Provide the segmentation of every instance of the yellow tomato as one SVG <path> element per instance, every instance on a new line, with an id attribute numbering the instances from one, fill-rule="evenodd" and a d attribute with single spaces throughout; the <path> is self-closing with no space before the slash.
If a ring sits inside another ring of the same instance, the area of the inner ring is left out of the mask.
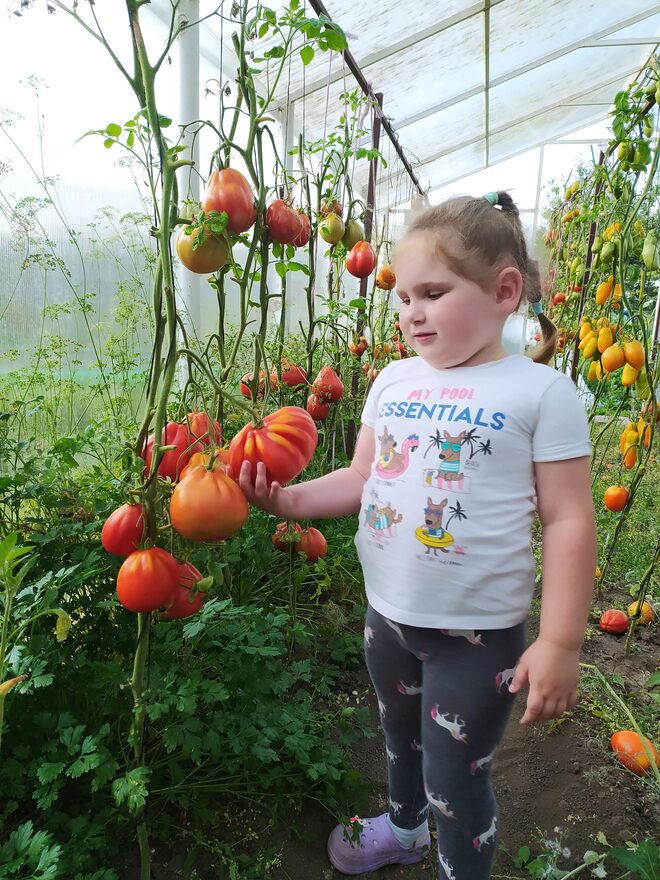
<path id="1" fill-rule="evenodd" d="M 638 340 L 634 340 L 624 344 L 624 353 L 626 362 L 638 371 L 644 367 L 645 361 L 645 353 L 643 345 Z"/>
<path id="2" fill-rule="evenodd" d="M 613 335 L 610 327 L 602 327 L 599 332 L 597 342 L 598 351 L 602 353 L 613 344 Z"/>
<path id="3" fill-rule="evenodd" d="M 623 368 L 621 379 L 621 384 L 626 387 L 630 387 L 635 384 L 639 371 L 632 366 L 628 363 L 626 363 Z"/>
<path id="4" fill-rule="evenodd" d="M 638 624 L 646 624 L 653 620 L 655 615 L 653 608 L 649 603 L 645 601 L 640 605 L 638 600 L 631 603 L 627 606 L 627 610 L 628 616 L 632 619 L 637 615 L 639 615 Z"/>

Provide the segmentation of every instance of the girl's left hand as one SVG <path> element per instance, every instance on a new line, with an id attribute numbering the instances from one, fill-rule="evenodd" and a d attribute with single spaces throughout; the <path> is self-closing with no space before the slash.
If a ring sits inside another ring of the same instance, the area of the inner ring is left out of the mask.
<path id="1" fill-rule="evenodd" d="M 552 719 L 560 716 L 575 705 L 577 701 L 577 688 L 579 676 L 579 649 L 566 648 L 539 637 L 522 655 L 516 667 L 509 691 L 514 694 L 521 690 L 525 685 L 529 685 L 526 710 L 519 723 L 525 724 Z"/>

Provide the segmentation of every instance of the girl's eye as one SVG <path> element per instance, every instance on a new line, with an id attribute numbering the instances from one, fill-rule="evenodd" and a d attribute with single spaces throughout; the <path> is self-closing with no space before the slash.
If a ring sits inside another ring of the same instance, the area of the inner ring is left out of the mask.
<path id="1" fill-rule="evenodd" d="M 427 293 L 427 297 L 432 300 L 436 300 L 443 296 L 445 292 L 441 292 L 429 292 Z"/>
<path id="2" fill-rule="evenodd" d="M 407 299 L 401 298 L 400 301 L 401 305 L 407 305 L 409 304 L 409 300 Z"/>

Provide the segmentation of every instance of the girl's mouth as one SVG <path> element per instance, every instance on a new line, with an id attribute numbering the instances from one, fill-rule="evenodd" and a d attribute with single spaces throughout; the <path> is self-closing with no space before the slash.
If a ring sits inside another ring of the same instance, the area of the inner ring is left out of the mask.
<path id="1" fill-rule="evenodd" d="M 418 333 L 414 335 L 414 339 L 422 342 L 432 338 L 437 334 L 434 333 Z"/>

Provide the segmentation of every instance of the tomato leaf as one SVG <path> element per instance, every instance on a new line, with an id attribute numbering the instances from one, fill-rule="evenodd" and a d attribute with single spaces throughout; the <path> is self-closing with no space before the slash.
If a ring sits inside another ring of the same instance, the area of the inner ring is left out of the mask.
<path id="1" fill-rule="evenodd" d="M 285 263 L 280 261 L 275 264 L 275 269 L 277 273 L 280 278 L 284 278 L 287 273 L 287 267 Z"/>
<path id="2" fill-rule="evenodd" d="M 109 137 L 118 137 L 122 132 L 122 127 L 115 123 L 110 123 L 105 130 Z"/>
<path id="3" fill-rule="evenodd" d="M 266 59 L 272 59 L 281 58 L 285 55 L 285 50 L 283 46 L 274 46 L 263 54 Z"/>
<path id="4" fill-rule="evenodd" d="M 660 849 L 651 839 L 645 838 L 635 849 L 629 849 L 622 847 L 614 847 L 609 854 L 622 865 L 644 880 L 657 880 L 660 876 Z"/>
<path id="5" fill-rule="evenodd" d="M 646 687 L 650 688 L 655 686 L 660 685 L 660 671 L 655 671 L 657 672 L 652 673 L 646 681 Z"/>
<path id="6" fill-rule="evenodd" d="M 313 60 L 315 53 L 313 48 L 307 43 L 300 51 L 300 56 L 303 63 L 306 66 Z"/>
<path id="7" fill-rule="evenodd" d="M 269 26 L 268 22 L 263 22 L 259 29 L 258 34 L 258 38 L 263 38 L 269 30 Z"/>

